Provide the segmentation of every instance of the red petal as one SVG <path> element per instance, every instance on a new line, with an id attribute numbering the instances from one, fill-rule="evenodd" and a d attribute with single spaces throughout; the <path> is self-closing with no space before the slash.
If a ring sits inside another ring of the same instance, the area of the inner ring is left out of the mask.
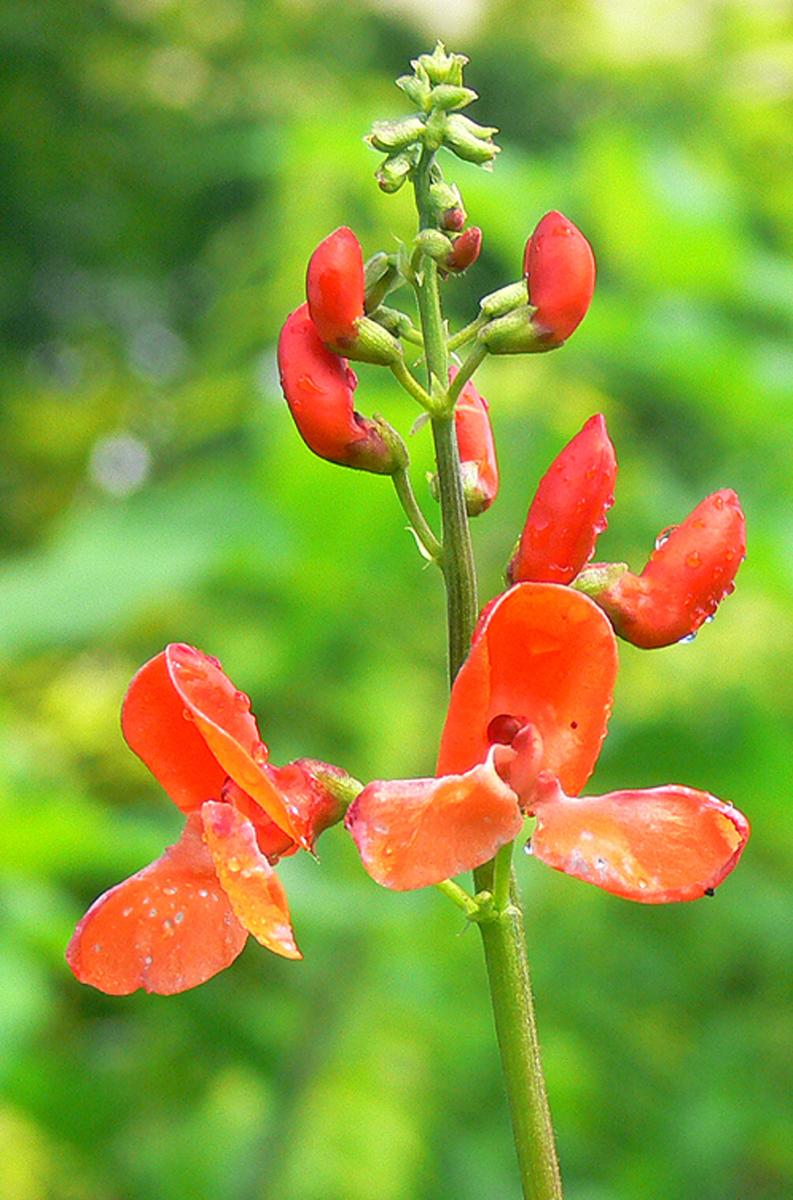
<path id="1" fill-rule="evenodd" d="M 517 837 L 523 821 L 514 792 L 502 782 L 490 763 L 477 765 L 469 773 L 434 779 L 402 780 L 370 783 L 352 804 L 344 821 L 358 849 L 365 869 L 378 883 L 395 890 L 407 890 L 432 885 L 489 861 L 500 847 Z"/>
<path id="2" fill-rule="evenodd" d="M 221 801 L 231 804 L 254 824 L 257 846 L 273 865 L 281 858 L 294 854 L 299 848 L 298 844 L 276 824 L 264 811 L 261 806 L 228 777 L 221 792 Z"/>
<path id="3" fill-rule="evenodd" d="M 274 822 L 295 840 L 299 840 L 293 828 L 280 790 L 276 787 L 266 766 L 267 750 L 260 738 L 256 722 L 250 712 L 250 699 L 242 692 L 237 690 L 216 662 L 192 647 L 182 644 L 171 644 L 166 649 L 166 659 L 171 680 L 181 702 L 191 716 L 197 729 L 226 775 L 257 801 Z"/>
<path id="4" fill-rule="evenodd" d="M 617 667 L 616 642 L 610 625 L 596 605 L 582 595 L 560 585 L 522 583 L 502 595 L 480 623 L 478 636 L 454 683 L 438 761 L 438 775 L 460 773 L 486 758 L 489 746 L 488 725 L 501 714 L 514 716 L 536 727 L 544 744 L 543 767 L 559 777 L 567 793 L 578 793 L 592 771 L 606 731 Z"/>
<path id="5" fill-rule="evenodd" d="M 354 232 L 347 227 L 339 227 L 319 244 L 312 255 L 307 268 L 306 289 L 308 306 L 312 320 L 322 341 L 333 344 L 356 338 L 356 321 L 364 314 L 364 270 L 361 246 Z"/>
<path id="6" fill-rule="evenodd" d="M 746 553 L 745 520 L 737 495 L 731 489 L 723 489 L 702 500 L 680 525 L 658 539 L 657 546 L 639 577 L 627 571 L 597 599 L 612 620 L 619 635 L 641 648 L 657 648 L 672 644 L 694 634 L 706 620 L 714 614 L 721 600 L 733 591 L 735 575 Z"/>
<path id="7" fill-rule="evenodd" d="M 142 987 L 148 992 L 171 995 L 199 985 L 232 963 L 242 950 L 248 935 L 235 917 L 214 870 L 213 862 L 202 840 L 200 815 L 189 816 L 180 840 L 153 863 L 99 897 L 78 924 L 65 956 L 77 979 L 111 995 L 126 995 Z"/>
<path id="8" fill-rule="evenodd" d="M 514 582 L 527 581 L 569 583 L 592 557 L 597 537 L 607 526 L 606 513 L 613 503 L 617 465 L 613 446 L 609 438 L 604 417 L 599 414 L 590 418 L 578 433 L 561 451 L 542 478 L 530 506 L 518 548 L 508 568 L 509 578 Z"/>
<path id="9" fill-rule="evenodd" d="M 625 898 L 646 903 L 662 903 L 697 899 L 719 885 L 738 862 L 749 835 L 749 823 L 739 811 L 705 792 L 674 785 L 645 790 L 627 790 L 594 797 L 568 798 L 551 785 L 546 796 L 534 805 L 538 823 L 530 844 L 534 855 L 548 865 Z"/>
<path id="10" fill-rule="evenodd" d="M 231 805 L 210 801 L 203 806 L 202 815 L 207 845 L 214 861 L 218 876 L 239 922 L 266 948 L 286 958 L 298 959 L 302 956 L 295 943 L 284 889 L 267 859 L 258 849 L 254 825 Z"/>
<path id="11" fill-rule="evenodd" d="M 162 652 L 145 664 L 134 677 L 127 692 L 122 709 L 121 722 L 123 734 L 129 746 L 143 761 L 177 806 L 186 812 L 197 809 L 207 799 L 220 795 L 226 772 L 216 760 L 193 722 L 185 718 L 185 703 L 175 690 L 166 661 L 166 653 Z"/>

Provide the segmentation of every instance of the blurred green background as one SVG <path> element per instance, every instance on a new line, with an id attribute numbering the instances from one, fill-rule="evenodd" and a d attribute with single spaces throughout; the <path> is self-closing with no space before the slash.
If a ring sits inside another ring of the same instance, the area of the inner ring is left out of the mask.
<path id="1" fill-rule="evenodd" d="M 180 819 L 117 732 L 118 709 L 131 674 L 169 640 L 187 640 L 218 656 L 253 702 L 276 763 L 304 753 L 340 762 L 360 778 L 429 773 L 446 704 L 440 580 L 422 568 L 386 480 L 334 469 L 304 451 L 277 390 L 273 346 L 283 315 L 300 301 L 306 257 L 341 222 L 354 226 L 368 254 L 412 233 L 410 196 L 384 197 L 371 179 L 378 159 L 361 141 L 372 119 L 405 111 L 391 80 L 439 34 L 473 58 L 466 79 L 483 97 L 471 113 L 503 130 L 494 174 L 448 164 L 485 239 L 480 263 L 446 290 L 453 319 L 469 320 L 479 295 L 517 276 L 524 240 L 544 210 L 560 207 L 589 235 L 599 260 L 599 287 L 587 322 L 559 354 L 488 362 L 480 372 L 501 447 L 502 496 L 475 528 L 483 598 L 493 594 L 539 473 L 590 413 L 605 411 L 621 463 L 616 505 L 597 555 L 643 564 L 655 535 L 718 486 L 735 486 L 746 508 L 750 549 L 735 595 L 693 644 L 643 654 L 624 646 L 614 719 L 592 789 L 681 781 L 735 800 L 755 826 L 743 864 L 712 902 L 657 909 L 629 905 L 527 861 L 520 863 L 545 1058 L 569 1200 L 780 1200 L 792 1194 L 791 1087 L 791 599 L 793 403 L 793 21 L 782 1 L 468 0 L 459 4 L 224 0 L 9 0 L 0 28 L 12 65 L 0 84 L 2 403 L 0 630 L 1 717 L 0 1200 L 516 1200 L 518 1192 L 477 938 L 435 894 L 389 895 L 367 880 L 343 835 L 325 837 L 320 868 L 306 856 L 282 865 L 305 962 L 285 963 L 251 944 L 233 969 L 183 997 L 108 999 L 72 981 L 62 957 L 71 929 L 93 896 L 156 856 Z M 360 403 L 408 430 L 417 412 L 375 369 L 361 370 Z M 427 430 L 411 439 L 420 498 L 429 461 Z"/>

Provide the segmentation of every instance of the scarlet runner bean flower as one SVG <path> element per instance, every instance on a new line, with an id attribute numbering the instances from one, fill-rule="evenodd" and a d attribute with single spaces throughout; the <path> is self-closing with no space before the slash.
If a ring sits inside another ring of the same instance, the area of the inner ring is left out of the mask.
<path id="1" fill-rule="evenodd" d="M 323 240 L 312 254 L 307 268 L 306 291 L 310 315 L 321 341 L 332 344 L 343 344 L 356 338 L 356 324 L 364 314 L 365 289 L 363 256 L 359 240 L 349 227 L 340 227 Z"/>
<path id="2" fill-rule="evenodd" d="M 345 821 L 370 876 L 396 891 L 430 885 L 482 864 L 519 832 L 525 815 L 537 818 L 531 844 L 533 855 L 556 869 L 628 899 L 649 903 L 691 900 L 712 892 L 738 862 L 749 834 L 749 823 L 736 809 L 705 792 L 676 785 L 578 797 L 597 760 L 610 713 L 617 664 L 615 635 L 602 612 L 584 596 L 560 585 L 522 583 L 498 597 L 478 627 L 470 652 L 453 685 L 435 779 L 370 783 L 350 806 Z"/>
<path id="3" fill-rule="evenodd" d="M 302 957 L 293 935 L 285 893 L 272 864 L 300 848 L 312 851 L 319 833 L 342 818 L 348 777 L 336 767 L 305 758 L 279 768 L 270 764 L 246 695 L 236 689 L 215 660 L 186 644 L 172 644 L 142 667 L 130 685 L 122 709 L 122 730 L 131 749 L 141 758 L 187 818 L 180 840 L 156 861 L 98 898 L 77 926 L 67 951 L 67 960 L 77 979 L 110 994 L 127 994 L 139 988 L 168 995 L 196 986 L 232 963 L 251 935 L 272 952 L 291 959 Z"/>
<path id="4" fill-rule="evenodd" d="M 527 243 L 524 254 L 524 273 L 528 284 L 529 302 L 536 310 L 531 322 L 541 337 L 551 347 L 559 346 L 573 333 L 586 314 L 593 296 L 595 281 L 595 261 L 589 242 L 573 223 L 556 210 L 543 216 Z"/>
<path id="5" fill-rule="evenodd" d="M 621 637 L 639 647 L 648 649 L 666 646 L 692 636 L 715 612 L 722 599 L 734 590 L 734 578 L 746 552 L 745 520 L 737 495 L 731 489 L 723 489 L 705 498 L 679 526 L 661 534 L 647 564 L 638 576 L 616 564 L 593 564 L 582 576 L 578 586 L 595 600 L 607 614 Z"/>
<path id="6" fill-rule="evenodd" d="M 345 359 L 331 352 L 323 343 L 309 314 L 308 304 L 304 304 L 289 315 L 281 331 L 278 344 L 278 361 L 281 386 L 297 428 L 306 445 L 317 455 L 336 464 L 383 474 L 392 474 L 403 462 L 396 440 L 385 436 L 383 425 L 360 415 L 354 408 L 354 394 L 358 381 Z"/>
<path id="7" fill-rule="evenodd" d="M 499 476 L 495 445 L 487 401 L 469 379 L 463 388 L 455 406 L 455 425 L 467 511 L 471 516 L 480 514 L 490 507 L 498 492 Z M 449 372 L 450 381 L 454 379 L 458 368 L 452 367 Z"/>
<path id="8" fill-rule="evenodd" d="M 455 240 L 451 251 L 442 264 L 444 270 L 456 273 L 461 273 L 468 269 L 478 258 L 481 250 L 482 238 L 482 231 L 479 227 L 471 226 L 459 235 Z"/>
<path id="9" fill-rule="evenodd" d="M 530 507 L 519 544 L 507 571 L 509 582 L 532 581 L 565 584 L 571 582 L 593 555 L 597 536 L 607 527 L 606 513 L 613 504 L 617 464 L 613 446 L 609 438 L 604 417 L 599 413 L 589 419 L 578 433 L 562 450 L 542 478 Z"/>
<path id="10" fill-rule="evenodd" d="M 547 352 L 563 344 L 580 324 L 587 312 L 593 296 L 596 270 L 593 252 L 587 240 L 577 227 L 558 211 L 545 214 L 526 243 L 524 254 L 524 275 L 526 282 L 528 307 L 524 304 L 495 317 L 479 332 L 479 338 L 489 352 L 496 354 Z M 489 297 L 491 310 L 499 295 L 513 293 L 512 287 Z"/>

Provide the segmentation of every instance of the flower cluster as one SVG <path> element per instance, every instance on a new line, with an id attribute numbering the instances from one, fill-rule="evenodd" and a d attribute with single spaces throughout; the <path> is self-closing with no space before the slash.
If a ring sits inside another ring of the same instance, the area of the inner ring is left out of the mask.
<path id="1" fill-rule="evenodd" d="M 395 891 L 426 887 L 481 866 L 528 829 L 532 854 L 551 867 L 625 898 L 647 903 L 691 900 L 712 893 L 738 861 L 750 832 L 747 820 L 732 805 L 696 789 L 674 785 L 582 796 L 607 732 L 617 668 L 617 636 L 647 649 L 691 638 L 730 591 L 745 551 L 744 517 L 734 491 L 723 489 L 704 499 L 679 526 L 665 530 L 639 575 L 622 563 L 591 563 L 613 497 L 618 465 L 603 416 L 596 414 L 562 450 L 540 481 L 507 571 L 507 589 L 484 608 L 453 686 L 434 777 L 358 783 L 337 767 L 308 758 L 273 767 L 244 693 L 236 690 L 216 660 L 185 644 L 170 645 L 137 672 L 122 706 L 123 735 L 186 818 L 181 838 L 157 860 L 100 897 L 79 923 L 66 954 L 76 978 L 114 995 L 143 989 L 169 994 L 197 985 L 234 961 L 250 935 L 277 955 L 299 959 L 284 891 L 274 868 L 279 859 L 303 849 L 313 854 L 318 835 L 343 820 L 372 879 Z M 462 85 L 463 58 L 438 49 L 414 62 L 414 75 L 398 81 L 418 111 L 401 121 L 377 123 L 367 140 L 385 156 L 376 176 L 384 191 L 395 191 L 409 178 L 422 187 L 422 226 L 412 246 L 374 254 L 365 264 L 359 240 L 344 226 L 321 241 L 307 264 L 306 301 L 287 317 L 279 338 L 278 361 L 283 392 L 299 433 L 310 450 L 331 463 L 391 476 L 423 551 L 447 573 L 447 544 L 438 541 L 411 491 L 406 444 L 384 420 L 357 413 L 351 359 L 385 366 L 449 439 L 444 474 L 431 484 L 447 501 L 452 489 L 460 523 L 491 508 L 498 492 L 499 474 L 489 408 L 470 378 L 487 354 L 548 352 L 561 346 L 579 326 L 592 300 L 596 268 L 590 244 L 574 224 L 557 211 L 543 215 L 525 244 L 522 278 L 482 298 L 478 317 L 456 335 L 448 335 L 440 319 L 417 329 L 408 315 L 383 303 L 397 288 L 446 279 L 472 265 L 480 251 L 481 229 L 470 227 L 458 188 L 446 183 L 432 156 L 440 148 L 486 167 L 498 153 L 490 130 L 459 114 L 476 95 Z M 430 341 L 446 340 L 425 388 L 406 365 L 406 345 L 430 359 Z M 450 353 L 469 343 L 469 355 L 450 366 Z"/>

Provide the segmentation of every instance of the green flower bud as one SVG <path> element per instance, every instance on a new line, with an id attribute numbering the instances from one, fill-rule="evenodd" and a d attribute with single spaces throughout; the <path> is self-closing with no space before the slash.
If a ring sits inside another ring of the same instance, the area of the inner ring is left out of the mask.
<path id="1" fill-rule="evenodd" d="M 438 262 L 444 262 L 453 250 L 453 243 L 446 235 L 439 230 L 433 229 L 424 229 L 417 235 L 414 247 Z"/>
<path id="2" fill-rule="evenodd" d="M 480 302 L 480 308 L 483 314 L 491 318 L 499 317 L 521 306 L 525 306 L 528 302 L 528 293 L 527 284 L 525 278 L 520 281 L 503 287 L 483 297 Z"/>
<path id="3" fill-rule="evenodd" d="M 478 98 L 478 94 L 470 88 L 448 84 L 440 84 L 432 89 L 430 100 L 432 107 L 450 111 L 463 108 L 470 104 Z"/>
<path id="4" fill-rule="evenodd" d="M 491 321 L 480 330 L 478 338 L 491 354 L 532 353 L 542 352 L 554 348 L 535 328 L 532 323 L 532 315 L 536 310 L 528 305 L 513 310 Z"/>
<path id="5" fill-rule="evenodd" d="M 397 86 L 402 90 L 418 110 L 428 111 L 431 106 L 430 98 L 432 89 L 429 80 L 425 76 L 409 75 L 401 76 L 396 81 Z"/>
<path id="6" fill-rule="evenodd" d="M 370 133 L 365 140 L 375 149 L 387 153 L 404 149 L 417 141 L 422 141 L 426 126 L 420 117 L 408 117 L 400 120 L 375 122 Z"/>
<path id="7" fill-rule="evenodd" d="M 392 194 L 398 191 L 406 181 L 417 160 L 418 155 L 417 147 L 411 147 L 390 155 L 386 158 L 375 173 L 375 177 L 381 190 L 388 194 Z"/>
<path id="8" fill-rule="evenodd" d="M 401 282 L 399 278 L 396 257 L 381 251 L 371 257 L 364 266 L 365 312 L 369 314 L 380 305 L 385 296 L 396 286 Z"/>
<path id="9" fill-rule="evenodd" d="M 403 353 L 399 343 L 381 324 L 364 315 L 356 321 L 356 336 L 330 346 L 330 350 L 351 360 L 367 362 L 379 365 L 389 365 L 402 359 Z"/>
<path id="10" fill-rule="evenodd" d="M 443 141 L 445 145 L 461 159 L 483 166 L 490 165 L 500 149 L 490 140 L 491 134 L 498 130 L 476 125 L 460 114 L 453 113 L 448 115 Z M 472 133 L 472 127 L 477 131 Z"/>
<path id="11" fill-rule="evenodd" d="M 422 68 L 432 85 L 449 84 L 461 87 L 463 80 L 463 69 L 469 60 L 465 55 L 447 54 L 443 43 L 439 41 L 431 55 L 424 54 L 411 64 L 417 72 Z"/>

